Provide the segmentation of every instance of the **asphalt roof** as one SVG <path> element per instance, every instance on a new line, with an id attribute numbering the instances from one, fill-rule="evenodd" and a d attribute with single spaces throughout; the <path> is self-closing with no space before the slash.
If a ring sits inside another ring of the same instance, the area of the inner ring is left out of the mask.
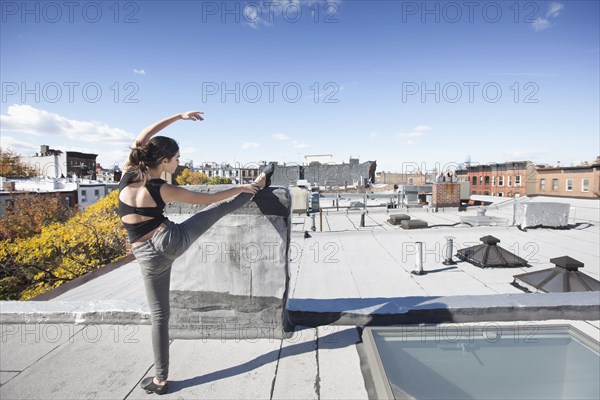
<path id="1" fill-rule="evenodd" d="M 383 307 L 393 299 L 454 296 L 467 304 L 474 295 L 511 296 L 523 293 L 511 285 L 514 275 L 553 267 L 549 259 L 568 255 L 584 263 L 582 271 L 595 279 L 600 278 L 600 203 L 596 200 L 536 198 L 527 201 L 557 201 L 571 204 L 571 224 L 588 223 L 568 230 L 534 229 L 523 232 L 512 226 L 442 227 L 407 231 L 387 222 L 389 214 L 407 212 L 383 207 L 368 207 L 364 227 L 359 226 L 362 210 L 324 210 L 321 232 L 320 215 L 316 215 L 316 231 L 311 231 L 312 219 L 302 214 L 294 214 L 292 231 L 290 301 L 308 305 L 308 301 L 335 307 L 331 300 L 343 299 L 366 312 Z M 360 330 L 353 326 L 328 325 L 315 328 L 298 327 L 292 338 L 245 339 L 229 331 L 219 340 L 173 340 L 171 344 L 170 392 L 164 398 L 369 398 L 369 385 L 365 381 L 359 355 Z M 149 325 L 97 325 L 52 323 L 31 325 L 3 323 L 0 345 L 0 398 L 148 398 L 138 386 L 140 380 L 153 373 Z M 133 261 L 48 301 L 48 306 L 62 302 L 128 302 L 138 306 L 146 301 L 137 263 Z M 452 266 L 443 265 L 446 236 L 454 236 L 455 250 L 480 243 L 479 238 L 488 235 L 500 238 L 504 246 L 529 261 L 530 267 L 495 269 L 482 269 L 465 262 Z M 462 215 L 476 215 L 476 207 L 462 213 L 452 209 L 429 210 L 411 208 L 407 211 L 414 218 L 423 219 L 431 225 L 457 223 Z M 425 242 L 424 268 L 429 274 L 418 277 L 410 273 L 415 267 L 415 241 Z M 600 341 L 600 315 L 587 321 L 571 321 Z M 490 206 L 487 215 L 512 219 L 512 206 Z M 385 202 L 378 199 L 367 202 L 370 206 Z M 355 200 L 348 198 L 343 205 Z"/>

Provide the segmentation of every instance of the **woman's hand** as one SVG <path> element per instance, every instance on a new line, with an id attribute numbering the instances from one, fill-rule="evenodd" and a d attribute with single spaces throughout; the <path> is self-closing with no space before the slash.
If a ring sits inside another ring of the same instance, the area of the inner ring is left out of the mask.
<path id="1" fill-rule="evenodd" d="M 253 194 L 253 195 L 257 193 L 260 189 L 260 188 L 257 184 L 253 183 L 251 184 L 247 184 L 239 185 L 238 187 L 241 193 L 246 193 Z"/>
<path id="2" fill-rule="evenodd" d="M 191 120 L 195 121 L 197 120 L 202 121 L 205 119 L 200 115 L 204 113 L 203 112 L 195 111 L 189 111 L 191 112 L 186 112 L 181 114 L 181 118 L 185 120 Z"/>

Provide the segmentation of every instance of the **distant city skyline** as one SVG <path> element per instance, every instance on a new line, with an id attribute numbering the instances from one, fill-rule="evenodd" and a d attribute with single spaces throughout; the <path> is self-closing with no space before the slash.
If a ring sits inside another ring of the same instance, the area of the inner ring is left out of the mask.
<path id="1" fill-rule="evenodd" d="M 205 122 L 178 121 L 160 133 L 179 141 L 182 161 L 250 164 L 266 161 L 301 163 L 304 154 L 332 154 L 336 164 L 357 156 L 362 161 L 377 161 L 377 171 L 404 171 L 407 163 L 426 166 L 461 164 L 470 156 L 475 164 L 529 160 L 535 163 L 568 165 L 594 160 L 600 150 L 600 42 L 599 1 L 479 2 L 426 2 L 278 0 L 272 2 L 160 1 L 92 2 L 3 2 L 0 29 L 0 67 L 1 73 L 0 146 L 29 157 L 44 143 L 54 149 L 96 153 L 102 166 L 122 165 L 133 139 L 144 126 L 175 113 L 193 110 L 205 111 Z"/>

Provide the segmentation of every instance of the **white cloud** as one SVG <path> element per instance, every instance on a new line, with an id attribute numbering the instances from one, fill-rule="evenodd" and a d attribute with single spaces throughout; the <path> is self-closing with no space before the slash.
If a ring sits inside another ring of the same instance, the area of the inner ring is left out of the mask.
<path id="1" fill-rule="evenodd" d="M 129 146 L 133 141 L 134 135 L 122 129 L 110 127 L 107 124 L 95 121 L 82 121 L 71 119 L 43 110 L 34 108 L 28 105 L 12 105 L 8 107 L 6 115 L 0 115 L 0 126 L 2 132 L 15 132 L 39 136 L 46 136 L 50 135 L 61 136 L 74 140 L 98 144 L 104 144 L 122 146 Z"/>
<path id="2" fill-rule="evenodd" d="M 398 136 L 401 137 L 417 137 L 425 135 L 428 132 L 432 130 L 432 127 L 425 125 L 418 125 L 418 126 L 414 128 L 408 132 L 399 133 Z"/>
<path id="3" fill-rule="evenodd" d="M 564 4 L 559 2 L 554 1 L 549 4 L 548 9 L 546 13 L 545 18 L 539 17 L 532 23 L 533 30 L 537 32 L 545 30 L 553 26 L 552 21 L 551 23 L 550 18 L 557 18 L 562 10 L 564 9 Z"/>
<path id="4" fill-rule="evenodd" d="M 244 149 L 258 148 L 260 146 L 259 143 L 253 142 L 245 142 L 241 144 L 241 148 Z"/>
<path id="5" fill-rule="evenodd" d="M 145 75 L 146 73 L 144 69 L 135 69 L 134 67 L 133 72 L 136 74 L 141 75 Z"/>
<path id="6" fill-rule="evenodd" d="M 557 2 L 551 2 L 549 6 L 548 10 L 546 14 L 546 17 L 550 17 L 555 18 L 559 15 L 560 11 L 564 8 L 564 4 Z"/>
<path id="7" fill-rule="evenodd" d="M 515 151 L 503 152 L 502 154 L 505 159 L 510 160 L 531 160 L 538 161 L 548 154 L 547 151 L 537 150 L 513 150 Z"/>
<path id="8" fill-rule="evenodd" d="M 4 149 L 4 148 L 8 148 L 23 156 L 27 156 L 32 155 L 36 152 L 39 151 L 39 147 L 29 142 L 22 141 L 15 138 L 11 136 L 2 135 L 0 143 L 0 147 Z"/>
<path id="9" fill-rule="evenodd" d="M 550 21 L 546 19 L 542 18 L 538 18 L 537 20 L 532 23 L 532 28 L 533 26 L 534 31 L 541 31 L 549 28 L 551 25 Z"/>
<path id="10" fill-rule="evenodd" d="M 296 148 L 297 149 L 301 149 L 310 147 L 311 146 L 305 143 L 299 142 L 295 140 L 294 139 L 291 143 L 292 147 Z"/>
<path id="11" fill-rule="evenodd" d="M 275 133 L 277 134 L 273 134 L 272 137 L 273 139 L 281 141 L 285 141 L 289 140 L 289 137 L 286 135 L 282 133 Z"/>

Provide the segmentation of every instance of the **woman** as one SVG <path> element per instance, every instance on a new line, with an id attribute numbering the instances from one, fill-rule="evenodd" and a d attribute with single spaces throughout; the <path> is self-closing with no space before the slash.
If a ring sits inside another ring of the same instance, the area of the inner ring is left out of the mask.
<path id="1" fill-rule="evenodd" d="M 160 178 L 164 172 L 174 173 L 179 163 L 179 147 L 173 139 L 154 135 L 175 121 L 180 120 L 202 121 L 202 112 L 193 111 L 174 115 L 145 128 L 136 139 L 124 168 L 125 172 L 119 185 L 119 202 L 118 213 L 127 231 L 133 253 L 140 264 L 149 306 L 151 311 L 152 337 L 156 374 L 154 378 L 145 378 L 141 383 L 141 387 L 149 393 L 166 394 L 169 360 L 169 340 L 168 325 L 170 313 L 169 304 L 169 290 L 171 266 L 174 260 L 180 255 L 202 234 L 223 216 L 247 203 L 257 191 L 270 185 L 274 164 L 269 165 L 252 184 L 239 185 L 229 189 L 210 194 L 193 192 L 182 187 L 170 185 Z M 171 201 L 178 201 L 196 204 L 206 204 L 219 203 L 208 207 L 178 225 L 170 221 L 163 215 L 164 206 Z"/>

